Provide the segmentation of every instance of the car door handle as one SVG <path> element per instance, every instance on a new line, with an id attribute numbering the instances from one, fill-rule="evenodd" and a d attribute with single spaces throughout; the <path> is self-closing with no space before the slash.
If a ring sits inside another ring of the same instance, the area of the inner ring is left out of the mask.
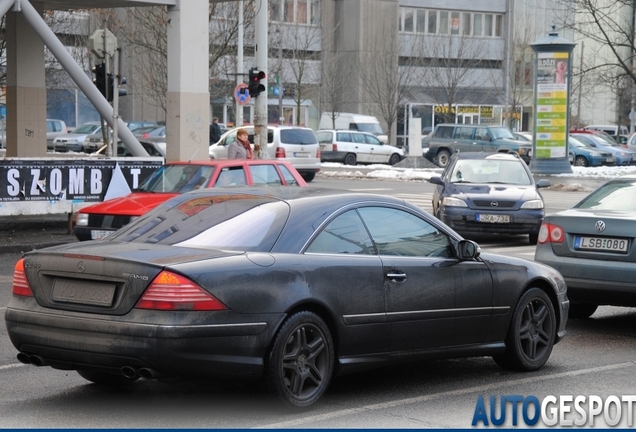
<path id="1" fill-rule="evenodd" d="M 388 272 L 387 271 L 386 277 L 392 281 L 393 282 L 405 282 L 407 278 L 406 274 L 402 272 L 393 270 Z"/>

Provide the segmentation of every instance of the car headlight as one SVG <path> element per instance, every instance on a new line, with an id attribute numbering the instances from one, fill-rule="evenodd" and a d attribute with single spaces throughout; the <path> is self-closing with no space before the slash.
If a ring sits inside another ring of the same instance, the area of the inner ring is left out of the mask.
<path id="1" fill-rule="evenodd" d="M 87 213 L 77 213 L 76 218 L 76 222 L 75 222 L 77 226 L 88 226 L 88 219 L 89 217 Z"/>
<path id="2" fill-rule="evenodd" d="M 442 201 L 442 206 L 453 207 L 468 207 L 466 203 L 462 200 L 457 198 L 451 197 L 444 197 Z"/>
<path id="3" fill-rule="evenodd" d="M 544 203 L 542 200 L 536 199 L 537 200 L 532 200 L 524 202 L 521 206 L 520 208 L 525 209 L 543 209 L 544 207 Z"/>

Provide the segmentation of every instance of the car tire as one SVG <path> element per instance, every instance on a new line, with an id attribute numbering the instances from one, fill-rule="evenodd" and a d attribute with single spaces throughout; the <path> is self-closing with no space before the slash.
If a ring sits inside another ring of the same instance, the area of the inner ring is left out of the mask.
<path id="1" fill-rule="evenodd" d="M 437 155 L 436 159 L 436 163 L 439 167 L 444 168 L 447 166 L 450 160 L 451 155 L 449 154 L 451 153 L 446 150 L 440 150 Z"/>
<path id="2" fill-rule="evenodd" d="M 568 319 L 586 319 L 593 315 L 597 309 L 598 305 L 590 303 L 570 303 L 570 306 L 568 314 Z"/>
<path id="3" fill-rule="evenodd" d="M 513 314 L 506 340 L 506 349 L 504 353 L 493 357 L 497 364 L 508 369 L 523 371 L 531 371 L 539 369 L 547 362 L 554 345 L 556 329 L 556 315 L 551 300 L 545 292 L 538 288 L 530 288 L 520 298 Z"/>
<path id="4" fill-rule="evenodd" d="M 357 157 L 356 154 L 350 153 L 349 153 L 345 156 L 344 160 L 344 164 L 347 165 L 356 165 L 357 161 Z"/>
<path id="5" fill-rule="evenodd" d="M 289 407 L 296 408 L 308 408 L 317 402 L 327 389 L 331 379 L 334 367 L 334 347 L 329 329 L 325 323 L 317 314 L 307 311 L 303 311 L 294 314 L 283 324 L 276 336 L 270 352 L 266 358 L 265 373 L 265 387 L 268 392 L 275 395 Z"/>
<path id="6" fill-rule="evenodd" d="M 389 165 L 395 165 L 400 162 L 401 159 L 399 155 L 397 154 L 392 154 L 389 160 Z"/>
<path id="7" fill-rule="evenodd" d="M 529 239 L 529 244 L 532 245 L 536 245 L 538 242 L 538 233 L 533 233 L 535 234 L 530 234 L 528 235 Z"/>
<path id="8" fill-rule="evenodd" d="M 311 172 L 309 173 L 301 173 L 301 177 L 308 183 L 312 181 L 315 177 L 315 173 Z"/>
<path id="9" fill-rule="evenodd" d="M 589 164 L 587 160 L 584 156 L 578 155 L 577 157 L 576 155 L 574 162 L 574 166 L 580 166 L 587 167 Z"/>
<path id="10" fill-rule="evenodd" d="M 136 381 L 139 377 L 129 378 L 119 374 L 114 374 L 89 370 L 77 370 L 77 373 L 83 378 L 93 383 L 100 385 L 108 385 L 112 386 L 127 385 L 132 383 Z"/>

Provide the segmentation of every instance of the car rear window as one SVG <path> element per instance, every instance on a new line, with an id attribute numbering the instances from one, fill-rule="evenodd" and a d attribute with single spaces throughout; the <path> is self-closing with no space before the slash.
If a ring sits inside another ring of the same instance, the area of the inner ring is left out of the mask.
<path id="1" fill-rule="evenodd" d="M 296 144 L 300 145 L 309 144 L 317 144 L 318 142 L 315 133 L 310 129 L 281 129 L 280 134 L 280 139 L 281 143 L 288 144 Z"/>

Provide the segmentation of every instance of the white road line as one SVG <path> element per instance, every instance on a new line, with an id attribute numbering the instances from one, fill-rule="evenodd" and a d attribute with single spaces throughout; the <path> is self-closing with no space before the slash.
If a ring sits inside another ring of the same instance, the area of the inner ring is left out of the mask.
<path id="1" fill-rule="evenodd" d="M 20 363 L 16 363 L 14 364 L 0 366 L 0 370 L 6 370 L 15 368 L 20 367 L 27 366 L 26 364 Z"/>
<path id="2" fill-rule="evenodd" d="M 485 393 L 503 386 L 531 384 L 541 381 L 552 380 L 580 375 L 597 373 L 619 369 L 628 368 L 633 368 L 636 362 L 622 363 L 592 368 L 547 375 L 539 377 L 535 376 L 521 379 L 501 382 L 438 393 L 411 398 L 402 399 L 364 406 L 359 408 L 348 409 L 307 417 L 300 419 L 290 421 L 271 424 L 259 428 L 287 428 L 300 427 L 304 424 L 317 422 L 375 410 L 381 410 L 443 398 L 474 393 Z"/>

